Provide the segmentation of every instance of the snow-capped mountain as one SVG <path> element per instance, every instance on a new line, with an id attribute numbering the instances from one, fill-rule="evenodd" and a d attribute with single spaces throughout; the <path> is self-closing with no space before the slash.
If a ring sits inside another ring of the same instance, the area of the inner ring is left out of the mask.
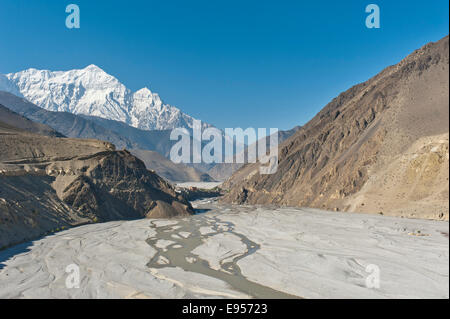
<path id="1" fill-rule="evenodd" d="M 123 122 L 136 128 L 147 130 L 160 130 L 178 127 L 192 128 L 193 118 L 182 112 L 177 108 L 164 103 L 157 93 L 151 92 L 147 87 L 134 92 L 125 87 L 119 80 L 107 73 L 97 66 L 90 65 L 85 68 L 66 71 L 56 71 L 29 69 L 20 72 L 7 74 L 4 76 L 0 75 L 0 89 L 24 97 L 31 102 L 47 110 L 69 112 L 75 114 L 94 116 Z"/>

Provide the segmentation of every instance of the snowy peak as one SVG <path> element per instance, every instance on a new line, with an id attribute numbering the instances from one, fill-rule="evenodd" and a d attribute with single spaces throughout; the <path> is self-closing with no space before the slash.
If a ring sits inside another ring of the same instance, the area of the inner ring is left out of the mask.
<path id="1" fill-rule="evenodd" d="M 152 93 L 146 86 L 133 94 L 133 112 L 138 113 L 144 112 L 151 111 L 150 109 L 156 110 L 160 111 L 163 104 L 158 94 L 156 93 Z"/>
<path id="2" fill-rule="evenodd" d="M 84 68 L 84 70 L 96 72 L 96 71 L 99 72 L 104 72 L 101 68 L 96 65 L 92 64 L 88 65 L 88 66 Z"/>
<path id="3" fill-rule="evenodd" d="M 153 93 L 146 87 L 143 88 L 137 91 L 133 94 L 133 97 L 137 99 L 149 99 L 158 98 L 159 100 L 159 96 L 157 93 Z"/>
<path id="4" fill-rule="evenodd" d="M 45 109 L 52 111 L 61 111 L 104 118 L 123 122 L 137 128 L 148 130 L 159 129 L 171 129 L 177 127 L 192 128 L 193 118 L 185 114 L 178 109 L 163 102 L 158 94 L 145 87 L 133 93 L 115 77 L 107 73 L 97 65 L 91 64 L 82 69 L 77 69 L 66 71 L 60 71 L 40 70 L 32 68 L 15 73 L 11 73 L 0 77 L 0 90 L 4 90 L 17 95 L 21 95 L 33 103 Z"/>

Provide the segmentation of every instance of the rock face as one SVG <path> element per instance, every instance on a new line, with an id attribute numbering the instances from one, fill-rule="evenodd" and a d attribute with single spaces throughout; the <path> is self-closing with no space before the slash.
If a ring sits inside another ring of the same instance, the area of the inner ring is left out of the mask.
<path id="1" fill-rule="evenodd" d="M 396 65 L 387 68 L 371 79 L 353 87 L 335 98 L 310 121 L 280 146 L 278 171 L 271 175 L 259 175 L 258 164 L 245 165 L 223 185 L 230 190 L 223 200 L 229 202 L 304 206 L 336 210 L 376 213 L 422 218 L 448 219 L 449 177 L 449 78 L 449 41 L 447 36 L 438 42 L 428 44 L 413 53 Z"/>
<path id="2" fill-rule="evenodd" d="M 179 215 L 186 215 L 193 212 L 190 205 L 184 198 L 176 194 L 172 186 L 157 175 L 147 170 L 143 162 L 126 151 L 114 151 L 76 158 L 69 163 L 56 163 L 50 167 L 51 171 L 57 173 L 54 185 L 62 200 L 76 210 L 93 219 L 104 221 L 115 219 L 124 219 L 148 217 L 173 217 Z M 74 176 L 65 176 L 72 173 Z"/>
<path id="3" fill-rule="evenodd" d="M 193 210 L 188 201 L 174 191 L 172 186 L 156 174 L 146 169 L 145 164 L 127 151 L 117 151 L 112 144 L 100 141 L 50 137 L 34 134 L 11 126 L 0 121 L 0 247 L 35 238 L 47 232 L 85 223 L 125 219 L 167 217 L 192 214 Z"/>

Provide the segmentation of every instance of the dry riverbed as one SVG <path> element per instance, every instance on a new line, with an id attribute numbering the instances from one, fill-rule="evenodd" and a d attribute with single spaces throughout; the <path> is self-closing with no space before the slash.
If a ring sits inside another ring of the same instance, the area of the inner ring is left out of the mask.
<path id="1" fill-rule="evenodd" d="M 199 214 L 186 218 L 114 222 L 81 226 L 35 241 L 0 251 L 0 298 L 256 298 L 449 298 L 449 222 L 407 219 L 358 214 L 328 212 L 311 209 L 277 208 L 271 209 L 252 206 L 220 205 L 212 199 L 194 202 Z M 66 272 L 67 265 L 77 265 L 80 275 L 79 288 L 67 288 L 66 279 L 74 273 Z"/>

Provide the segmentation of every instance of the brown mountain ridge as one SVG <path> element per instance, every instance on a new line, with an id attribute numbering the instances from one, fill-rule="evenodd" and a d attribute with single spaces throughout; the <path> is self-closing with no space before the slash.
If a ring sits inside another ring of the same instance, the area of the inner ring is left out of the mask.
<path id="1" fill-rule="evenodd" d="M 448 36 L 435 43 L 430 43 L 412 53 L 398 64 L 387 68 L 374 77 L 345 91 L 329 103 L 312 119 L 279 147 L 279 170 L 273 175 L 259 175 L 258 164 L 248 164 L 238 171 L 222 186 L 229 191 L 222 201 L 237 203 L 264 204 L 311 207 L 334 210 L 374 213 L 419 218 L 448 219 L 449 206 L 449 149 L 449 41 Z"/>

